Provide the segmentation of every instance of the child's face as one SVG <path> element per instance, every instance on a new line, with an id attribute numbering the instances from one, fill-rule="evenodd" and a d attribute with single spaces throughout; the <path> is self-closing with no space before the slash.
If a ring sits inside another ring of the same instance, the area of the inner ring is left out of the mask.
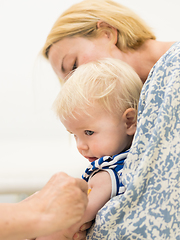
<path id="1" fill-rule="evenodd" d="M 91 110 L 91 116 L 88 116 L 85 114 L 78 115 L 76 119 L 70 118 L 67 120 L 62 120 L 62 122 L 66 128 L 70 133 L 74 135 L 76 142 L 78 150 L 81 154 L 91 162 L 101 157 L 106 156 L 112 156 L 121 152 L 128 149 L 131 145 L 132 141 L 132 136 L 129 136 L 126 131 L 127 129 L 126 124 L 123 119 L 124 118 L 119 118 L 111 115 L 105 111 L 101 109 Z"/>

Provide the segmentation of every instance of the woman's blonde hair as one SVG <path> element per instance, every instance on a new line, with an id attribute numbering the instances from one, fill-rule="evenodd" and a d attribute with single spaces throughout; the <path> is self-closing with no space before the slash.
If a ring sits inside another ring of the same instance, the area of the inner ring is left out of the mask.
<path id="1" fill-rule="evenodd" d="M 70 77 L 64 84 L 53 105 L 53 107 L 60 119 L 66 119 L 74 117 L 75 118 L 82 113 L 89 115 L 88 110 L 90 108 L 94 108 L 98 105 L 111 114 L 121 116 L 124 111 L 128 108 L 132 108 L 137 109 L 141 90 L 142 86 L 142 82 L 139 77 L 136 73 L 129 65 L 122 61 L 117 59 L 109 58 L 99 60 L 87 63 L 82 65 L 78 67 Z"/>
<path id="2" fill-rule="evenodd" d="M 126 7 L 110 0 L 85 0 L 81 2 L 74 5 L 67 10 L 58 18 L 48 36 L 45 44 L 42 50 L 42 54 L 47 58 L 48 58 L 49 49 L 53 44 L 66 37 L 70 37 L 74 36 L 92 38 L 98 37 L 102 30 L 102 29 L 97 27 L 97 23 L 101 21 L 105 22 L 107 26 L 105 30 L 111 31 L 111 29 L 108 25 L 113 27 L 118 30 L 118 36 L 117 47 L 124 52 L 128 49 L 136 49 L 144 43 L 148 39 L 155 39 L 155 37 L 148 26 L 132 11 Z"/>

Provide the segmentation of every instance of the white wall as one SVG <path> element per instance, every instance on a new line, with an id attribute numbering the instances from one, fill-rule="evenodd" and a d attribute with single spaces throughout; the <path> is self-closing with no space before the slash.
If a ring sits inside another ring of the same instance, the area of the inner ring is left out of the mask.
<path id="1" fill-rule="evenodd" d="M 71 175 L 80 177 L 83 170 L 87 165 L 87 161 L 80 156 L 76 149 L 74 139 L 70 139 L 64 128 L 56 118 L 51 109 L 51 105 L 60 88 L 59 83 L 49 64 L 41 59 L 35 59 L 44 43 L 47 35 L 58 16 L 71 5 L 80 1 L 72 0 L 7 0 L 0 0 L 0 90 L 0 192 L 22 192 L 27 191 L 32 192 L 42 187 L 52 174 L 58 171 L 65 171 Z M 153 29 L 159 40 L 167 41 L 180 40 L 179 26 L 180 20 L 179 10 L 180 4 L 180 0 L 145 0 L 116 0 L 137 12 Z"/>

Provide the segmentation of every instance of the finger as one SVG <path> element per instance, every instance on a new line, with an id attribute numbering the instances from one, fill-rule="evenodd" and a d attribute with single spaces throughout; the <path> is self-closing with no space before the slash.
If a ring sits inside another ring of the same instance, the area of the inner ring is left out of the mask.
<path id="1" fill-rule="evenodd" d="M 73 240 L 86 240 L 86 232 L 87 234 L 86 230 L 90 228 L 93 222 L 93 221 L 89 222 L 88 222 L 82 225 L 79 232 L 75 233 L 73 237 Z"/>
<path id="2" fill-rule="evenodd" d="M 84 223 L 80 228 L 80 231 L 84 231 L 88 229 L 92 226 L 93 221 L 89 221 L 91 222 Z"/>
<path id="3" fill-rule="evenodd" d="M 81 179 L 76 178 L 77 184 L 82 191 L 87 194 L 88 189 L 88 185 L 86 181 Z"/>
<path id="4" fill-rule="evenodd" d="M 74 240 L 86 240 L 86 231 L 82 231 L 84 232 L 78 232 L 74 234 L 73 239 Z"/>

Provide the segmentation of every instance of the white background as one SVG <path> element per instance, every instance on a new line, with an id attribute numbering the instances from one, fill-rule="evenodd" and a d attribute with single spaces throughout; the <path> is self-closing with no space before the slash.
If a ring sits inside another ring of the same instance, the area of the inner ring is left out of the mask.
<path id="1" fill-rule="evenodd" d="M 76 150 L 74 139 L 70 137 L 60 122 L 55 116 L 51 109 L 52 103 L 60 89 L 60 85 L 49 64 L 41 58 L 38 55 L 53 24 L 60 14 L 70 6 L 80 1 L 72 0 L 0 0 L 0 193 L 13 192 L 32 192 L 37 190 L 43 186 L 53 173 L 60 171 L 64 171 L 73 176 L 77 177 L 81 177 L 81 173 L 88 163 Z M 156 35 L 158 40 L 167 41 L 175 41 L 180 40 L 180 13 L 179 15 L 180 4 L 180 0 L 115 0 L 129 7 L 137 13 L 149 24 Z"/>

